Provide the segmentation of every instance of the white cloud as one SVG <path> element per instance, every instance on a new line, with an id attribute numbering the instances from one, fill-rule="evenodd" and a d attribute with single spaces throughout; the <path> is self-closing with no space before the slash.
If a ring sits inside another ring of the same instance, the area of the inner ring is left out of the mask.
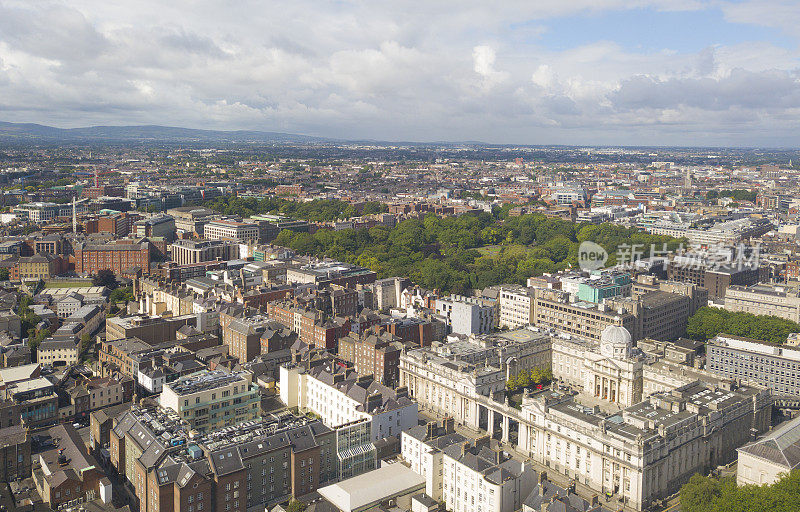
<path id="1" fill-rule="evenodd" d="M 508 73 L 501 71 L 495 70 L 496 52 L 492 47 L 487 45 L 474 46 L 472 54 L 473 62 L 473 69 L 482 79 L 482 88 L 486 90 L 490 89 L 494 86 L 499 84 L 506 80 Z"/>
<path id="2" fill-rule="evenodd" d="M 119 3 L 78 0 L 42 3 L 0 0 L 0 119 L 63 125 L 152 123 L 213 128 L 278 130 L 341 137 L 413 140 L 477 140 L 540 143 L 691 143 L 716 137 L 715 143 L 785 143 L 793 140 L 800 100 L 797 78 L 799 50 L 761 42 L 711 46 L 691 54 L 668 49 L 651 54 L 628 50 L 614 41 L 615 29 L 610 26 L 607 39 L 555 50 L 538 41 L 549 18 L 599 10 L 643 8 L 688 10 L 704 8 L 703 2 L 640 0 L 510 1 L 497 4 L 475 1 L 414 2 L 405 0 L 383 4 L 361 0 L 342 2 L 276 2 L 252 0 L 233 3 L 161 2 L 146 0 Z M 790 28 L 747 2 L 723 7 L 731 22 L 757 15 L 753 23 Z M 792 20 L 792 4 L 786 1 L 781 16 Z"/>

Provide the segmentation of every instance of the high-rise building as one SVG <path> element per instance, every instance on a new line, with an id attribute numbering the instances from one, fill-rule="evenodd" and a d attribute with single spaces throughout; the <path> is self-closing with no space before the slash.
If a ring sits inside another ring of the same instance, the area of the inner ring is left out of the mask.
<path id="1" fill-rule="evenodd" d="M 533 322 L 533 308 L 534 292 L 532 289 L 516 285 L 514 286 L 505 286 L 501 287 L 498 298 L 499 308 L 499 326 L 502 327 L 514 328 L 523 326 Z"/>
<path id="2" fill-rule="evenodd" d="M 189 265 L 202 262 L 219 260 L 224 261 L 230 260 L 237 256 L 237 246 L 229 241 L 225 240 L 178 240 L 170 246 L 172 261 L 180 265 Z"/>
<path id="3" fill-rule="evenodd" d="M 164 384 L 158 403 L 163 407 L 175 411 L 181 419 L 199 431 L 210 431 L 239 424 L 260 417 L 260 392 L 258 386 L 251 383 L 252 375 L 248 372 L 228 372 L 221 370 L 205 370 Z"/>
<path id="4" fill-rule="evenodd" d="M 210 240 L 231 240 L 243 242 L 255 242 L 259 240 L 259 230 L 258 225 L 254 223 L 242 222 L 231 220 L 216 220 L 205 224 L 203 237 Z"/>
<path id="5" fill-rule="evenodd" d="M 489 333 L 496 326 L 495 305 L 478 298 L 455 296 L 436 300 L 436 311 L 444 320 L 450 332 L 458 334 L 482 334 Z"/>
<path id="6" fill-rule="evenodd" d="M 706 349 L 707 354 L 706 369 L 727 378 L 749 381 L 768 387 L 777 395 L 800 396 L 800 349 L 793 347 L 787 347 L 736 336 L 721 334 L 708 341 Z"/>

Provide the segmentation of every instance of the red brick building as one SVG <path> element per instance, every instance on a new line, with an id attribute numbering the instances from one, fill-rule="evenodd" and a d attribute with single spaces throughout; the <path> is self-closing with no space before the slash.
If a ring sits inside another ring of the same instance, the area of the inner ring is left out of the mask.
<path id="1" fill-rule="evenodd" d="M 92 275 L 103 269 L 109 269 L 119 276 L 133 267 L 138 267 L 142 269 L 148 269 L 150 264 L 151 248 L 149 241 L 141 243 L 117 243 L 94 245 L 96 244 L 80 244 L 75 247 L 75 272 Z"/>
<path id="2" fill-rule="evenodd" d="M 410 342 L 422 346 L 430 346 L 433 340 L 433 333 L 432 326 L 430 322 L 414 318 L 404 318 L 402 319 L 393 319 L 386 325 L 380 326 L 381 330 L 388 332 L 405 342 Z"/>
<path id="3" fill-rule="evenodd" d="M 87 198 L 95 199 L 99 197 L 124 197 L 124 188 L 120 187 L 105 185 L 101 185 L 97 187 L 84 187 L 81 193 L 81 196 Z"/>
<path id="4" fill-rule="evenodd" d="M 355 371 L 362 375 L 371 374 L 386 386 L 396 386 L 399 380 L 399 359 L 401 350 L 391 343 L 398 340 L 388 333 L 377 334 L 371 330 L 360 336 L 354 333 L 339 339 L 338 354 L 341 359 L 354 363 Z"/>
<path id="5" fill-rule="evenodd" d="M 89 234 L 104 232 L 110 233 L 116 236 L 121 237 L 125 236 L 129 234 L 133 223 L 141 217 L 136 214 L 120 213 L 111 215 L 101 216 L 89 219 L 84 222 L 84 233 Z"/>
<path id="6" fill-rule="evenodd" d="M 273 285 L 271 286 L 263 286 L 251 289 L 243 293 L 239 287 L 237 291 L 236 301 L 248 307 L 267 310 L 269 303 L 289 298 L 294 294 L 294 287 L 287 285 Z"/>

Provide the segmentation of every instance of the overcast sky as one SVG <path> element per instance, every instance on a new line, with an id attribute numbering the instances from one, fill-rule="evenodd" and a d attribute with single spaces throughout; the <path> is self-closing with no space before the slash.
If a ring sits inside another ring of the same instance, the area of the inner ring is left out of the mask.
<path id="1" fill-rule="evenodd" d="M 149 124 L 220 129 L 254 129 L 346 138 L 419 141 L 462 140 L 533 144 L 617 144 L 785 146 L 800 147 L 800 0 L 723 1 L 679 0 L 431 0 L 415 2 L 399 0 L 327 1 L 292 0 L 162 1 L 132 0 L 125 2 L 0 0 L 0 120 L 70 127 L 103 124 Z"/>

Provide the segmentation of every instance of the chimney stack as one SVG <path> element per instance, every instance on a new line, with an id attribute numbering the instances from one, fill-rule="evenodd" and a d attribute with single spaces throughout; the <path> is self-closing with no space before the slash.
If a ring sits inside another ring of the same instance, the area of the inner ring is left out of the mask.
<path id="1" fill-rule="evenodd" d="M 431 421 L 426 424 L 426 439 L 432 439 L 434 436 L 436 426 L 436 422 L 435 421 Z"/>

